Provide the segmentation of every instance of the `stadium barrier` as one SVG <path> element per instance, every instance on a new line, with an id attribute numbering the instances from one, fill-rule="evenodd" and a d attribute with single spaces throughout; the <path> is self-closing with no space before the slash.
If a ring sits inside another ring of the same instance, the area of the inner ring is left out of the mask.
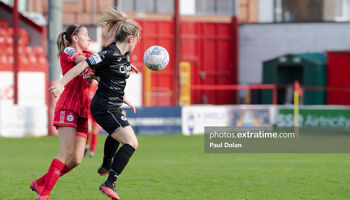
<path id="1" fill-rule="evenodd" d="M 130 108 L 123 108 L 123 112 L 126 116 L 129 122 L 132 126 L 136 134 L 143 135 L 157 135 L 170 134 L 181 133 L 181 107 L 173 106 L 175 107 L 142 107 L 136 108 L 137 113 L 135 115 Z"/>
<path id="2" fill-rule="evenodd" d="M 204 134 L 204 126 L 270 126 L 275 123 L 275 112 L 276 114 L 275 106 L 265 105 L 225 105 L 221 106 L 211 105 L 194 105 L 192 106 L 184 106 L 182 109 L 182 132 L 184 135 L 199 134 Z"/>
<path id="3" fill-rule="evenodd" d="M 300 127 L 350 127 L 350 107 L 346 106 L 300 106 L 299 115 L 299 123 L 298 123 Z M 289 106 L 279 106 L 276 119 L 276 126 L 281 127 L 293 127 L 294 123 L 293 108 Z"/>
<path id="4" fill-rule="evenodd" d="M 247 127 L 275 126 L 280 127 L 294 127 L 294 110 L 292 105 L 241 105 L 225 106 L 203 105 L 194 106 L 186 106 L 182 107 L 182 132 L 184 135 L 203 134 L 205 126 L 224 126 Z M 347 128 L 350 127 L 350 106 L 328 106 L 320 105 L 318 106 L 300 106 L 298 118 L 299 118 L 299 127 L 310 127 L 319 128 L 326 127 L 330 128 L 339 127 Z"/>
<path id="5" fill-rule="evenodd" d="M 11 103 L 5 102 L 0 102 L 0 136 L 5 137 L 13 137 L 36 136 L 43 136 L 47 135 L 47 106 L 45 105 L 28 106 L 22 105 L 15 105 Z"/>
<path id="6" fill-rule="evenodd" d="M 125 115 L 132 126 L 136 134 L 141 135 L 157 135 L 183 133 L 185 135 L 203 134 L 205 126 L 218 126 L 223 127 L 227 126 L 242 127 L 259 127 L 263 126 L 268 127 L 274 126 L 279 127 L 294 127 L 294 111 L 292 105 L 190 105 L 192 106 L 174 107 L 138 107 L 135 115 L 130 108 L 126 107 L 122 108 Z M 8 102 L 2 102 L 0 105 L 0 136 L 7 137 L 41 136 L 47 134 L 47 106 L 37 105 L 14 105 Z M 300 106 L 299 119 L 299 127 L 314 127 L 318 128 L 327 127 L 350 127 L 350 107 L 346 106 Z"/>
<path id="7" fill-rule="evenodd" d="M 18 73 L 19 80 L 18 87 L 18 105 L 13 104 L 14 93 L 13 80 L 13 72 L 9 71 L 1 71 L 0 76 L 1 81 L 0 84 L 0 136 L 7 137 L 39 136 L 47 135 L 48 131 L 48 119 L 46 99 L 47 95 L 46 84 L 45 84 L 47 76 L 46 76 L 45 72 L 37 71 L 22 71 Z"/>

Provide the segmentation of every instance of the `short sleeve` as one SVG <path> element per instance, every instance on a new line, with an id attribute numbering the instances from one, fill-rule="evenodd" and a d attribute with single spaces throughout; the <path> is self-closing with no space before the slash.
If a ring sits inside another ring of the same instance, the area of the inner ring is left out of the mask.
<path id="1" fill-rule="evenodd" d="M 111 50 L 104 50 L 102 51 L 92 55 L 86 59 L 86 61 L 88 64 L 90 68 L 95 69 L 100 67 L 106 64 L 111 56 L 113 55 L 113 51 Z"/>
<path id="2" fill-rule="evenodd" d="M 63 56 L 67 58 L 67 62 L 69 63 L 73 63 L 78 57 L 81 54 L 75 50 L 75 49 L 71 47 L 66 47 L 68 48 L 65 48 L 63 52 Z"/>
<path id="3" fill-rule="evenodd" d="M 83 51 L 83 54 L 85 58 L 87 58 L 91 56 L 92 55 L 94 55 L 92 53 L 87 51 Z"/>

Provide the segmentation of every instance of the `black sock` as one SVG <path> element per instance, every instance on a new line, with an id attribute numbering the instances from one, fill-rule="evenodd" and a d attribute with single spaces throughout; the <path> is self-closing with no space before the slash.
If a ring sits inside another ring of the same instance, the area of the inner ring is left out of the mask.
<path id="1" fill-rule="evenodd" d="M 107 169 L 109 170 L 111 168 L 112 160 L 115 155 L 120 143 L 109 135 L 106 139 L 105 141 L 104 148 L 104 154 L 102 166 Z"/>
<path id="2" fill-rule="evenodd" d="M 130 158 L 134 152 L 135 150 L 132 146 L 128 144 L 124 144 L 118 151 L 114 157 L 111 169 L 106 184 L 109 186 L 113 185 L 127 164 Z"/>

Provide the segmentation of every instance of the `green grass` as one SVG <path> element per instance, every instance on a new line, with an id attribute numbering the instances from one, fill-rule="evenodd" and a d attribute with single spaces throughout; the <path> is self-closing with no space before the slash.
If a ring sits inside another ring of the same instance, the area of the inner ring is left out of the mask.
<path id="1" fill-rule="evenodd" d="M 203 136 L 195 136 L 170 135 L 166 136 L 144 136 L 138 137 L 140 146 L 130 161 L 117 183 L 117 190 L 120 197 L 124 200 L 142 200 L 146 199 L 159 200 L 202 199 L 221 200 L 314 200 L 343 200 L 350 199 L 350 154 L 205 154 L 203 147 Z M 45 137 L 41 138 L 30 138 L 14 139 L 0 138 L 0 200 L 21 200 L 34 199 L 36 195 L 29 188 L 30 182 L 43 174 L 47 169 L 52 159 L 58 152 L 59 146 L 57 137 Z M 52 200 L 85 200 L 108 199 L 98 191 L 98 186 L 106 179 L 95 172 L 101 161 L 104 136 L 100 136 L 97 151 L 94 158 L 85 158 L 80 166 L 60 179 L 51 194 Z"/>

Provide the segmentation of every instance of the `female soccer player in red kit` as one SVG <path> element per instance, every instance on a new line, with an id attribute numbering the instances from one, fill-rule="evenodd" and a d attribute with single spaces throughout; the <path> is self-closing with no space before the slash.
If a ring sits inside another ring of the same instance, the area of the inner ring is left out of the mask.
<path id="1" fill-rule="evenodd" d="M 32 182 L 30 186 L 32 190 L 38 193 L 36 200 L 49 200 L 50 192 L 53 188 L 59 178 L 81 163 L 84 153 L 88 129 L 88 102 L 89 100 L 87 90 L 90 86 L 88 81 L 82 77 L 89 71 L 85 70 L 65 86 L 64 91 L 57 101 L 54 117 L 53 124 L 58 130 L 58 135 L 60 143 L 60 150 L 58 155 L 52 161 L 47 173 L 40 178 Z M 58 36 L 57 43 L 59 51 L 60 62 L 63 75 L 65 74 L 78 63 L 84 60 L 92 54 L 85 51 L 89 48 L 90 40 L 87 29 L 85 27 L 78 25 L 70 25 L 66 30 Z"/>
<path id="2" fill-rule="evenodd" d="M 105 13 L 101 18 L 107 32 L 113 32 L 113 42 L 101 51 L 91 56 L 83 62 L 78 64 L 66 73 L 62 79 L 50 89 L 53 96 L 57 96 L 62 92 L 65 85 L 70 83 L 78 75 L 89 67 L 95 70 L 96 76 L 100 77 L 97 91 L 91 103 L 91 113 L 96 121 L 109 135 L 106 141 L 115 140 L 115 144 L 109 143 L 105 143 L 105 152 L 113 154 L 110 160 L 106 156 L 106 161 L 110 162 L 109 174 L 107 180 L 100 185 L 100 190 L 109 197 L 115 200 L 120 199 L 115 190 L 115 184 L 119 176 L 128 163 L 131 157 L 138 146 L 138 142 L 134 132 L 126 118 L 122 113 L 120 106 L 124 103 L 128 105 L 136 112 L 134 107 L 127 99 L 124 92 L 126 81 L 129 77 L 132 68 L 129 56 L 133 51 L 140 38 L 140 34 L 141 28 L 138 23 L 131 19 L 128 19 L 126 14 L 111 8 L 111 10 Z M 115 148 L 119 142 L 123 144 L 115 154 Z"/>

